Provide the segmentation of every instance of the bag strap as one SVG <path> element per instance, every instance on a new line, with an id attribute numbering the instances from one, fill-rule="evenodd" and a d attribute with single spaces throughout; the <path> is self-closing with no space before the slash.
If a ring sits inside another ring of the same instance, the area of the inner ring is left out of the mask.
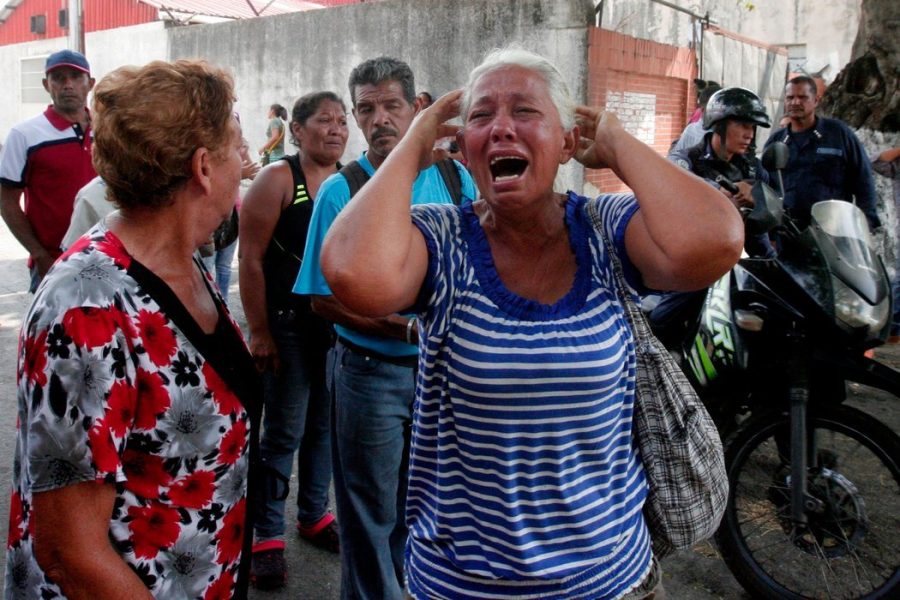
<path id="1" fill-rule="evenodd" d="M 354 160 L 349 163 L 338 171 L 347 181 L 351 198 L 354 197 L 361 187 L 368 181 L 370 177 L 366 171 L 361 166 L 358 161 Z"/>
<path id="2" fill-rule="evenodd" d="M 642 344 L 648 341 L 653 335 L 645 316 L 634 300 L 624 275 L 623 267 L 612 242 L 608 237 L 597 204 L 597 200 L 592 199 L 587 202 L 588 216 L 594 228 L 599 232 L 607 252 L 614 275 L 614 281 L 617 288 L 616 293 L 625 310 L 626 316 L 631 326 L 636 342 Z"/>
<path id="3" fill-rule="evenodd" d="M 462 183 L 459 171 L 453 159 L 447 158 L 435 163 L 442 177 L 446 187 L 450 195 L 454 205 L 460 206 L 462 199 Z"/>

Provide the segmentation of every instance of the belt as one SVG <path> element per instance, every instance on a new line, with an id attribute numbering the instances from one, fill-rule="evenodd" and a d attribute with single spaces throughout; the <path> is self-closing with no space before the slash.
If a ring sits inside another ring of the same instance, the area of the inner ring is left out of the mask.
<path id="1" fill-rule="evenodd" d="M 367 348 L 362 347 L 352 342 L 341 336 L 337 336 L 337 341 L 352 352 L 365 357 L 395 365 L 405 367 L 415 368 L 418 363 L 418 355 L 416 354 L 405 356 L 389 356 Z"/>

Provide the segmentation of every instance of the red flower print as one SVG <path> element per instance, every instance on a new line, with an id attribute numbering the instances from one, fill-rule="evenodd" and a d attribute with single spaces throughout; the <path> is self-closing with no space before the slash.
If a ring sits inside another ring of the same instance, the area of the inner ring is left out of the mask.
<path id="1" fill-rule="evenodd" d="M 107 231 L 105 239 L 96 243 L 95 247 L 101 252 L 107 255 L 119 266 L 126 269 L 130 266 L 132 259 L 127 253 L 124 247 L 115 235 Z"/>
<path id="2" fill-rule="evenodd" d="M 125 332 L 127 340 L 129 344 L 129 349 L 133 349 L 131 345 L 133 340 L 138 337 L 138 333 L 129 314 L 121 310 L 115 306 L 110 306 L 108 309 L 115 323 L 121 330 Z"/>
<path id="3" fill-rule="evenodd" d="M 32 382 L 43 387 L 47 385 L 47 377 L 44 371 L 47 365 L 47 350 L 46 341 L 48 333 L 46 330 L 42 330 L 36 338 L 26 337 L 24 341 L 25 348 L 24 375 Z"/>
<path id="4" fill-rule="evenodd" d="M 197 471 L 176 481 L 168 490 L 168 495 L 173 504 L 182 507 L 196 509 L 206 506 L 213 498 L 215 474 L 211 471 Z"/>
<path id="5" fill-rule="evenodd" d="M 231 600 L 232 596 L 232 590 L 234 583 L 234 578 L 230 571 L 225 571 L 212 585 L 208 587 L 203 600 Z"/>
<path id="6" fill-rule="evenodd" d="M 24 516 L 21 498 L 18 492 L 14 492 L 11 497 L 9 517 L 9 527 L 8 531 L 7 550 L 16 545 L 22 538 L 24 533 L 22 530 Z"/>
<path id="7" fill-rule="evenodd" d="M 88 433 L 90 447 L 94 464 L 100 473 L 115 473 L 119 465 L 119 458 L 111 430 L 104 420 L 98 420 L 91 428 Z"/>
<path id="8" fill-rule="evenodd" d="M 239 558 L 242 548 L 244 537 L 245 514 L 246 508 L 246 500 L 242 499 L 225 515 L 222 526 L 216 534 L 218 548 L 217 553 L 217 562 L 220 564 L 233 563 Z"/>
<path id="9" fill-rule="evenodd" d="M 136 376 L 137 399 L 136 403 L 135 428 L 148 430 L 156 427 L 158 415 L 163 413 L 170 407 L 170 399 L 161 379 L 158 373 L 138 369 Z"/>
<path id="10" fill-rule="evenodd" d="M 118 315 L 105 308 L 85 307 L 79 307 L 67 311 L 62 322 L 66 332 L 77 345 L 92 348 L 108 344 L 111 342 L 117 328 L 115 319 Z"/>
<path id="11" fill-rule="evenodd" d="M 152 559 L 157 555 L 160 549 L 168 547 L 176 541 L 180 532 L 179 512 L 175 509 L 153 501 L 148 507 L 133 506 L 128 509 L 128 515 L 132 520 L 129 524 L 135 555 L 138 558 Z"/>
<path id="12" fill-rule="evenodd" d="M 233 464 L 240 458 L 248 440 L 247 433 L 248 433 L 246 424 L 243 420 L 239 420 L 233 426 L 223 437 L 219 450 L 220 454 L 217 461 L 224 464 Z"/>
<path id="13" fill-rule="evenodd" d="M 124 382 L 119 381 L 112 385 L 110 391 L 107 401 L 108 406 L 105 419 L 109 427 L 115 434 L 119 438 L 123 437 L 128 430 L 133 424 L 135 417 L 135 389 Z"/>
<path id="14" fill-rule="evenodd" d="M 226 415 L 241 411 L 243 407 L 237 397 L 225 383 L 214 369 L 209 362 L 205 362 L 201 370 L 205 379 L 207 389 L 212 393 L 212 397 L 218 406 L 219 414 Z"/>
<path id="15" fill-rule="evenodd" d="M 141 310 L 137 317 L 140 337 L 151 361 L 157 366 L 164 366 L 170 363 L 177 350 L 176 339 L 174 333 L 168 326 L 166 317 L 162 313 Z"/>
<path id="16" fill-rule="evenodd" d="M 70 255 L 75 254 L 80 252 L 90 244 L 90 238 L 81 237 L 72 244 L 68 249 L 61 257 L 62 261 L 63 260 L 67 259 Z"/>
<path id="17" fill-rule="evenodd" d="M 168 486 L 172 480 L 172 476 L 164 469 L 162 457 L 127 449 L 123 454 L 122 462 L 124 472 L 127 478 L 124 485 L 126 489 L 145 499 L 157 499 L 159 495 L 159 487 Z"/>

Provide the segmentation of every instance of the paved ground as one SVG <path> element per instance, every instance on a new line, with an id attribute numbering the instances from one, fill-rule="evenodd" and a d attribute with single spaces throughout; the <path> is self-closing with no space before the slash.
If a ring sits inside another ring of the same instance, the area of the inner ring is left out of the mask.
<path id="1" fill-rule="evenodd" d="M 6 540 L 8 523 L 8 495 L 14 443 L 16 411 L 15 390 L 15 369 L 18 327 L 30 297 L 23 289 L 27 289 L 27 275 L 24 263 L 25 253 L 4 226 L 0 223 L 0 540 Z M 714 545 L 705 543 L 688 552 L 682 552 L 663 561 L 664 582 L 671 600 L 747 600 L 751 597 L 740 588 L 722 562 Z M 339 564 L 337 556 L 310 546 L 295 535 L 288 535 L 286 552 L 290 570 L 288 587 L 276 592 L 253 591 L 249 597 L 254 600 L 330 600 L 339 598 Z M 896 432 L 900 429 L 900 412 L 897 408 L 896 398 L 854 385 L 854 404 L 892 426 Z M 900 369 L 900 345 L 877 350 L 877 357 Z M 243 324 L 243 313 L 239 305 L 235 275 L 231 291 L 232 304 L 239 321 Z M 5 544 L 0 544 L 0 564 L 5 565 Z M 288 507 L 294 506 L 295 498 L 293 493 L 288 500 Z M 289 508 L 288 517 L 292 519 L 294 510 Z M 3 579 L 3 569 L 0 568 L 0 583 Z"/>

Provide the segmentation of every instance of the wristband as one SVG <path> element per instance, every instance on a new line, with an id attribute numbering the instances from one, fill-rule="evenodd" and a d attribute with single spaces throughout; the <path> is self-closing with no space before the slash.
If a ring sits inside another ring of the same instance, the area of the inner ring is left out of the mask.
<path id="1" fill-rule="evenodd" d="M 406 342 L 409 344 L 413 344 L 412 337 L 413 326 L 415 325 L 416 319 L 415 317 L 409 319 L 406 328 Z"/>

